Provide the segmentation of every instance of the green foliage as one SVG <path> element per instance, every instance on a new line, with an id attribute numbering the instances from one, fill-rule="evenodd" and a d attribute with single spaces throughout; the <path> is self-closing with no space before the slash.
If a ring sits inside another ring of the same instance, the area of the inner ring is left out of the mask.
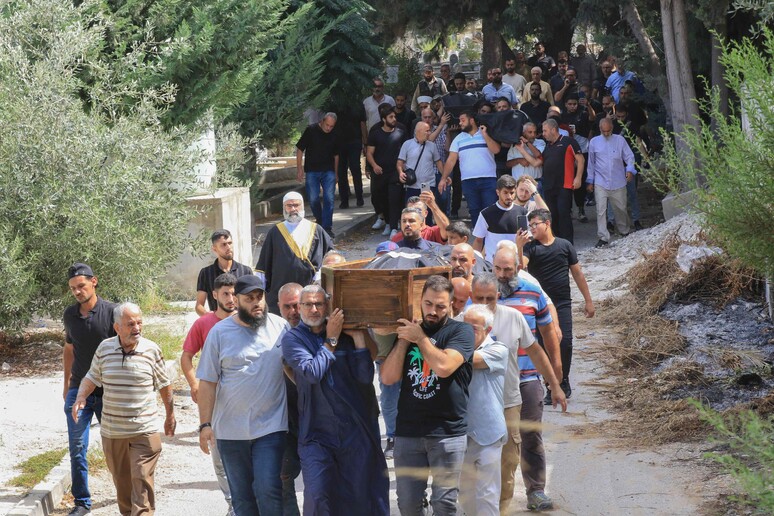
<path id="1" fill-rule="evenodd" d="M 713 131 L 708 123 L 702 123 L 699 131 L 691 130 L 679 135 L 697 159 L 690 159 L 678 152 L 674 144 L 666 145 L 663 159 L 667 169 L 673 173 L 673 181 L 668 185 L 672 190 L 693 189 L 697 194 L 694 208 L 704 214 L 712 236 L 733 256 L 738 258 L 745 264 L 770 277 L 774 274 L 774 206 L 771 201 L 774 197 L 774 86 L 771 80 L 771 71 L 774 67 L 774 33 L 767 28 L 764 32 L 763 51 L 756 48 L 751 40 L 747 39 L 725 46 L 721 59 L 726 71 L 725 77 L 730 89 L 738 95 L 749 120 L 749 132 L 743 128 L 739 110 L 733 110 L 727 119 L 720 114 L 718 93 L 714 92 L 708 100 L 699 102 L 702 114 L 717 119 L 717 125 Z"/>
<path id="2" fill-rule="evenodd" d="M 335 18 L 320 26 L 320 11 L 308 3 L 283 21 L 285 36 L 283 40 L 268 56 L 270 62 L 260 82 L 256 83 L 246 101 L 236 109 L 230 119 L 239 124 L 243 136 L 260 141 L 263 146 L 268 147 L 276 144 L 286 138 L 303 123 L 303 112 L 310 108 L 320 108 L 338 82 L 331 76 L 325 77 L 324 61 L 330 48 L 325 42 L 326 36 L 340 20 Z"/>
<path id="3" fill-rule="evenodd" d="M 387 64 L 398 66 L 398 82 L 393 84 L 385 83 L 387 93 L 394 97 L 397 94 L 401 93 L 406 95 L 410 104 L 413 93 L 421 76 L 420 65 L 418 58 L 411 49 L 405 46 L 396 46 L 390 50 L 387 59 Z"/>
<path id="4" fill-rule="evenodd" d="M 185 335 L 184 330 L 186 329 L 181 325 L 176 331 L 172 331 L 169 327 L 160 325 L 146 325 L 143 330 L 143 336 L 148 339 L 156 343 L 159 347 L 165 360 L 177 360 L 182 350 L 182 345 Z"/>
<path id="5" fill-rule="evenodd" d="M 699 411 L 701 419 L 713 427 L 716 433 L 715 441 L 727 448 L 723 451 L 708 453 L 707 457 L 721 464 L 737 480 L 745 495 L 732 498 L 736 501 L 750 506 L 756 514 L 774 514 L 774 419 L 760 416 L 751 411 L 723 414 L 702 406 L 697 402 L 693 402 Z"/>
<path id="6" fill-rule="evenodd" d="M 0 253 L 2 301 L 0 328 L 19 329 L 36 313 L 58 315 L 71 300 L 64 271 L 75 261 L 87 261 L 99 275 L 101 293 L 112 300 L 137 299 L 191 243 L 186 226 L 193 213 L 184 202 L 194 181 L 193 166 L 201 157 L 190 150 L 196 135 L 180 130 L 164 131 L 162 124 L 164 97 L 158 90 L 137 91 L 124 84 L 122 89 L 137 102 L 122 114 L 112 113 L 114 105 L 93 99 L 95 109 L 85 113 L 78 95 L 82 85 L 76 74 L 84 68 L 109 70 L 109 63 L 92 61 L 102 43 L 103 24 L 66 0 L 22 0 L 6 5 L 0 23 L 0 124 L 3 128 L 0 149 Z"/>
<path id="7" fill-rule="evenodd" d="M 32 489 L 34 486 L 43 481 L 48 474 L 54 467 L 58 465 L 67 452 L 67 449 L 58 449 L 38 454 L 26 460 L 17 466 L 21 473 L 9 481 L 9 485 L 28 489 Z"/>

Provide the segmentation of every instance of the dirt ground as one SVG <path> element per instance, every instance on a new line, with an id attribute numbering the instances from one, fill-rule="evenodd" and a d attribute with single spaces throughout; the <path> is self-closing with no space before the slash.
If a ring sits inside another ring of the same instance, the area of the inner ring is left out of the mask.
<path id="1" fill-rule="evenodd" d="M 610 411 L 609 392 L 626 379 L 610 377 L 601 362 L 600 351 L 604 343 L 617 338 L 596 319 L 583 319 L 579 292 L 573 294 L 575 300 L 575 340 L 572 381 L 574 389 L 566 415 L 547 407 L 544 416 L 544 435 L 548 464 L 548 493 L 555 501 L 557 514 L 589 515 L 656 514 L 699 514 L 716 512 L 713 505 L 719 494 L 728 492 L 728 480 L 700 458 L 707 444 L 673 444 L 655 447 L 633 446 L 631 442 L 620 440 L 613 424 L 620 416 Z M 20 457 L 33 451 L 66 446 L 67 442 L 61 405 L 61 382 L 59 374 L 44 369 L 38 377 L 25 379 L 1 377 L 0 383 L 0 455 L 0 515 L 19 493 L 5 485 Z M 198 415 L 184 382 L 179 380 L 175 390 L 178 433 L 173 439 L 165 438 L 156 478 L 157 512 L 162 515 L 185 516 L 225 514 L 226 505 L 218 489 L 210 461 L 198 448 Z M 576 244 L 595 301 L 618 295 L 625 290 L 626 282 L 620 278 L 647 251 L 654 249 L 664 231 L 678 228 L 687 233 L 697 230 L 690 220 L 674 219 L 661 226 L 636 233 L 601 250 L 591 248 L 596 241 L 595 223 L 576 224 Z M 90 475 L 96 515 L 117 514 L 113 487 L 108 471 L 102 470 Z M 382 237 L 367 229 L 340 244 L 349 259 L 368 257 Z M 521 514 L 526 504 L 526 497 L 518 482 L 513 514 Z M 303 485 L 300 477 L 296 486 L 300 503 L 303 498 Z M 397 514 L 393 482 L 391 491 L 392 513 Z M 55 514 L 67 514 L 66 499 Z M 187 325 L 177 320 L 172 326 L 187 329 Z M 593 208 L 586 213 L 594 221 Z"/>

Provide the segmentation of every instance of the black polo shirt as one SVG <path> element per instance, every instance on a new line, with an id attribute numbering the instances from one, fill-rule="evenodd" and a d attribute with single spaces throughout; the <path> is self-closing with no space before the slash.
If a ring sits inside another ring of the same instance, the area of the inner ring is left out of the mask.
<path id="1" fill-rule="evenodd" d="M 215 311 L 217 308 L 217 303 L 212 294 L 214 287 L 214 283 L 217 277 L 226 272 L 229 272 L 238 278 L 244 275 L 250 275 L 255 273 L 252 268 L 232 260 L 232 268 L 228 271 L 223 271 L 218 264 L 218 258 L 211 265 L 203 268 L 200 271 L 197 283 L 197 291 L 203 291 L 207 293 L 208 306 L 210 311 Z"/>
<path id="2" fill-rule="evenodd" d="M 66 335 L 66 342 L 73 345 L 74 356 L 69 383 L 69 389 L 78 388 L 83 378 L 90 368 L 94 353 L 101 342 L 106 339 L 116 335 L 113 326 L 113 309 L 117 305 L 98 297 L 97 303 L 85 318 L 81 316 L 79 303 L 70 306 L 64 311 L 63 319 Z M 102 388 L 95 390 L 95 394 L 102 395 Z"/>
<path id="3" fill-rule="evenodd" d="M 337 133 L 334 131 L 327 133 L 321 129 L 320 124 L 312 124 L 307 127 L 296 145 L 297 148 L 305 153 L 304 160 L 304 173 L 334 171 L 335 158 L 339 153 L 337 138 Z"/>

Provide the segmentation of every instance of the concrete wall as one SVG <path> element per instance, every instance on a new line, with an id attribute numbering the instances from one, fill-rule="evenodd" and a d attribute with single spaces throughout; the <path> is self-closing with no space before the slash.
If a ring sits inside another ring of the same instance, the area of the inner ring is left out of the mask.
<path id="1" fill-rule="evenodd" d="M 217 190 L 214 194 L 197 195 L 188 199 L 188 205 L 198 210 L 200 214 L 188 223 L 188 232 L 190 236 L 196 236 L 203 230 L 208 239 L 207 252 L 204 257 L 197 257 L 188 252 L 183 253 L 176 265 L 170 268 L 165 278 L 175 293 L 184 294 L 189 299 L 194 299 L 198 274 L 201 268 L 212 263 L 215 257 L 209 248 L 209 236 L 214 230 L 223 228 L 231 232 L 234 240 L 235 260 L 251 267 L 255 265 L 252 252 L 252 231 L 253 221 L 251 213 L 249 188 L 226 188 Z"/>

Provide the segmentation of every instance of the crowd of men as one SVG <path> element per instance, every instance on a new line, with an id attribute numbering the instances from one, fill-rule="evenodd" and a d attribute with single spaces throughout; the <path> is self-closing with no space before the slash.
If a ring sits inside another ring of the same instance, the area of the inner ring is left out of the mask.
<path id="1" fill-rule="evenodd" d="M 307 218 L 302 195 L 291 191 L 283 199 L 283 219 L 268 232 L 255 268 L 235 262 L 231 233 L 221 229 L 210 236 L 216 261 L 201 270 L 197 283 L 196 320 L 182 346 L 181 368 L 199 412 L 200 450 L 212 456 L 214 470 L 231 515 L 389 515 L 387 459 L 394 461 L 399 513 L 420 516 L 429 503 L 434 514 L 509 515 L 519 466 L 530 510 L 549 510 L 554 504 L 546 493 L 546 458 L 540 426 L 544 404 L 565 409 L 571 395 L 572 319 L 571 276 L 582 294 L 585 317 L 594 317 L 594 305 L 573 244 L 572 205 L 584 222 L 584 206 L 596 203 L 599 247 L 610 242 L 612 227 L 623 237 L 639 223 L 636 202 L 636 164 L 647 141 L 645 112 L 631 98 L 639 83 L 620 61 L 608 58 L 599 66 L 580 44 L 574 57 L 551 58 L 539 43 L 529 61 L 520 53 L 489 73 L 490 80 L 480 92 L 475 81 L 444 67 L 439 79 L 428 66 L 412 95 L 385 96 L 383 80 L 374 78 L 372 95 L 348 112 L 329 113 L 305 130 L 298 143 L 298 179 L 304 181 L 315 222 Z M 76 262 L 68 272 L 68 284 L 77 302 L 65 311 L 64 388 L 75 504 L 71 514 L 88 515 L 91 505 L 86 454 L 91 417 L 101 420 L 102 441 L 122 516 L 154 513 L 154 470 L 161 451 L 155 391 L 160 391 L 165 411 L 163 433 L 172 437 L 176 426 L 171 387 L 158 346 L 142 336 L 142 311 L 132 303 L 113 304 L 96 295 L 97 277 L 88 265 Z M 388 238 L 373 253 L 399 255 L 405 249 L 430 253 L 449 262 L 452 277 L 430 276 L 421 291 L 421 320 L 398 319 L 392 333 L 344 329 L 347 314 L 334 307 L 320 284 L 320 268 L 347 260 L 334 247 L 332 212 L 337 179 L 342 209 L 349 206 L 348 170 L 352 172 L 357 205 L 364 205 L 360 157 L 364 154 L 377 220 L 373 227 Z M 504 111 L 522 112 L 522 132 L 510 146 L 493 139 L 480 114 Z M 476 101 L 454 117 L 444 109 L 445 95 L 470 95 Z M 295 479 L 303 473 L 304 497 L 302 512 L 296 499 Z M 471 217 L 470 226 L 457 218 L 463 194 Z M 378 415 L 386 426 L 386 447 L 382 447 Z"/>

